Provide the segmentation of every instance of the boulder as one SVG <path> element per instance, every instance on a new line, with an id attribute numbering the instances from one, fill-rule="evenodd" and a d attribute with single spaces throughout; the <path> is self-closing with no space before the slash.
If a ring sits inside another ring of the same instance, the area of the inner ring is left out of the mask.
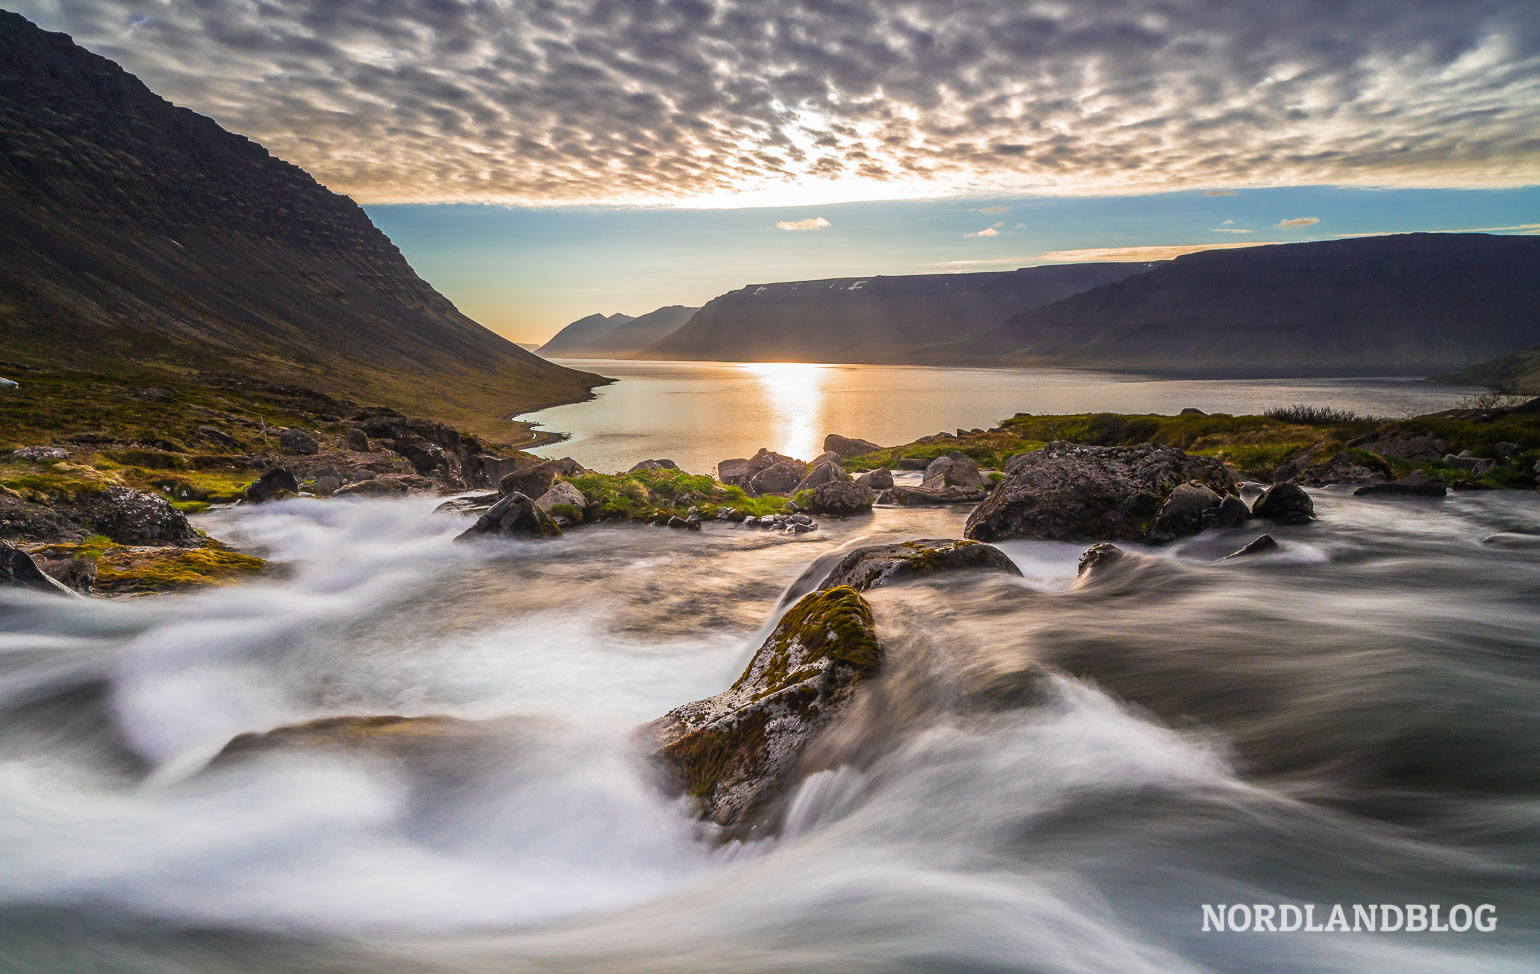
<path id="1" fill-rule="evenodd" d="M 110 487 L 83 502 L 80 509 L 97 532 L 122 545 L 192 545 L 201 543 L 201 539 L 182 512 L 174 508 L 160 493 L 146 492 L 124 487 Z"/>
<path id="2" fill-rule="evenodd" d="M 669 459 L 644 459 L 631 467 L 627 472 L 632 473 L 647 470 L 658 470 L 663 469 L 678 470 L 679 468 L 675 462 Z"/>
<path id="3" fill-rule="evenodd" d="M 1113 539 L 1142 540 L 1165 500 L 1179 484 L 1193 482 L 1221 496 L 1235 493 L 1235 482 L 1224 464 L 1216 458 L 1190 456 L 1178 448 L 1149 444 L 1127 447 L 1098 447 L 1056 441 L 1037 451 L 1018 455 L 1009 461 L 1000 482 L 968 519 L 965 536 L 980 541 L 1026 538 L 1045 540 Z"/>
<path id="4" fill-rule="evenodd" d="M 1222 529 L 1243 527 L 1252 515 L 1245 501 L 1234 495 L 1224 497 L 1218 506 L 1204 511 L 1202 517 L 1202 525 L 1204 529 L 1215 528 Z"/>
<path id="5" fill-rule="evenodd" d="M 875 494 L 871 488 L 845 480 L 827 482 L 814 487 L 806 507 L 811 513 L 843 517 L 869 512 L 875 500 Z"/>
<path id="6" fill-rule="evenodd" d="M 1389 434 L 1372 433 L 1354 440 L 1349 441 L 1348 445 L 1371 453 L 1412 461 L 1427 461 L 1440 458 L 1449 450 L 1447 441 L 1432 435 L 1427 431 Z"/>
<path id="7" fill-rule="evenodd" d="M 749 470 L 750 462 L 747 458 L 738 458 L 720 461 L 717 466 L 716 475 L 718 480 L 723 484 L 742 487 L 746 487 L 748 479 L 751 475 Z"/>
<path id="8" fill-rule="evenodd" d="M 895 485 L 891 472 L 886 468 L 879 469 L 866 472 L 856 479 L 857 483 L 875 490 L 885 490 L 890 489 Z"/>
<path id="9" fill-rule="evenodd" d="M 898 462 L 897 467 L 901 470 L 926 470 L 932 461 L 932 458 L 910 457 L 903 457 Z"/>
<path id="10" fill-rule="evenodd" d="M 836 552 L 819 558 L 791 587 L 792 598 L 807 592 L 847 586 L 859 592 L 894 583 L 945 572 L 965 570 L 995 572 L 1016 576 L 1023 574 L 1000 549 L 980 542 L 944 539 L 925 539 L 897 543 L 862 546 L 846 552 Z"/>
<path id="11" fill-rule="evenodd" d="M 747 489 L 755 495 L 792 493 L 804 476 L 805 465 L 798 461 L 790 459 L 782 459 L 752 475 L 749 479 Z"/>
<path id="12" fill-rule="evenodd" d="M 535 500 L 536 506 L 542 511 L 549 513 L 554 506 L 561 505 L 569 506 L 581 509 L 587 506 L 587 499 L 582 493 L 570 484 L 565 482 L 559 482 Z"/>
<path id="13" fill-rule="evenodd" d="M 538 497 L 550 490 L 560 473 L 558 466 L 554 461 L 545 461 L 534 465 L 515 470 L 502 478 L 498 485 L 500 493 L 505 495 L 520 493 L 532 497 Z"/>
<path id="14" fill-rule="evenodd" d="M 696 802 L 698 813 L 734 836 L 746 837 L 771 830 L 777 805 L 795 783 L 799 760 L 806 746 L 846 709 L 859 687 L 881 669 L 883 655 L 869 607 L 854 589 L 842 586 L 808 595 L 787 611 L 731 688 L 708 698 L 678 707 L 643 729 L 657 760 L 673 783 Z"/>
<path id="15" fill-rule="evenodd" d="M 1160 509 L 1148 531 L 1147 539 L 1155 543 L 1167 543 L 1177 538 L 1195 534 L 1205 527 L 1205 516 L 1222 505 L 1223 501 L 1220 495 L 1206 485 L 1195 482 L 1188 482 L 1175 487 Z M 1233 498 L 1238 504 L 1245 505 L 1237 498 Z"/>
<path id="16" fill-rule="evenodd" d="M 663 525 L 678 530 L 684 530 L 701 531 L 701 524 L 698 516 L 694 519 L 680 517 L 676 515 L 660 516 L 660 520 Z"/>
<path id="17" fill-rule="evenodd" d="M 1096 571 L 1101 567 L 1117 561 L 1125 557 L 1126 552 L 1115 544 L 1107 543 L 1100 543 L 1088 548 L 1080 557 L 1077 566 L 1077 577 L 1085 576 Z"/>
<path id="18" fill-rule="evenodd" d="M 479 515 L 490 509 L 502 496 L 497 493 L 485 493 L 452 498 L 438 505 L 434 510 L 434 514 L 456 514 L 475 513 Z"/>
<path id="19" fill-rule="evenodd" d="M 525 494 L 516 491 L 505 495 L 482 515 L 470 528 L 457 537 L 456 541 L 465 540 L 487 534 L 540 537 L 552 537 L 560 535 L 561 528 Z"/>
<path id="20" fill-rule="evenodd" d="M 68 459 L 69 454 L 62 448 L 39 446 L 27 446 L 12 451 L 9 459 L 37 463 L 48 463 Z"/>
<path id="21" fill-rule="evenodd" d="M 1274 483 L 1294 482 L 1314 487 L 1333 485 L 1354 485 L 1374 483 L 1395 478 L 1395 474 L 1389 464 L 1377 455 L 1340 451 L 1323 458 L 1318 448 L 1313 447 L 1296 454 L 1273 472 Z"/>
<path id="22" fill-rule="evenodd" d="M 877 503 L 901 506 L 917 506 L 962 503 L 977 503 L 985 500 L 987 493 L 981 489 L 957 486 L 933 488 L 897 485 L 882 492 L 877 498 Z"/>
<path id="23" fill-rule="evenodd" d="M 985 488 L 985 483 L 977 465 L 972 459 L 961 453 L 954 451 L 946 456 L 935 459 L 925 467 L 922 486 L 931 489 L 951 486 L 981 489 Z"/>
<path id="24" fill-rule="evenodd" d="M 1474 471 L 1480 463 L 1480 459 L 1471 455 L 1469 451 L 1462 451 L 1462 453 L 1445 455 L 1442 459 L 1445 464 L 1452 468 Z"/>
<path id="25" fill-rule="evenodd" d="M 814 463 L 811 469 L 793 488 L 792 493 L 798 493 L 826 484 L 845 482 L 852 480 L 837 462 L 822 460 Z"/>
<path id="26" fill-rule="evenodd" d="M 345 441 L 345 449 L 356 452 L 369 452 L 371 448 L 368 435 L 363 429 L 355 427 L 348 432 Z"/>
<path id="27" fill-rule="evenodd" d="M 1259 554 L 1278 549 L 1279 545 L 1270 535 L 1264 534 L 1244 546 L 1221 559 L 1223 561 Z"/>
<path id="28" fill-rule="evenodd" d="M 863 439 L 846 437 L 835 434 L 829 434 L 825 439 L 823 445 L 824 451 L 837 454 L 840 459 L 846 459 L 882 449 L 879 445 Z"/>
<path id="29" fill-rule="evenodd" d="M 289 428 L 279 432 L 279 447 L 286 453 L 297 455 L 313 455 L 319 451 L 319 445 L 314 437 L 306 431 L 298 428 Z"/>
<path id="30" fill-rule="evenodd" d="M 1305 523 L 1314 518 L 1313 502 L 1309 494 L 1296 484 L 1285 483 L 1271 485 L 1252 503 L 1252 516 L 1285 524 Z"/>
<path id="31" fill-rule="evenodd" d="M 290 471 L 284 468 L 274 468 L 266 472 L 245 490 L 245 500 L 254 503 L 261 503 L 273 499 L 281 494 L 296 495 L 300 492 L 298 481 Z"/>
<path id="32" fill-rule="evenodd" d="M 52 594 L 73 594 L 68 587 L 44 573 L 27 553 L 5 542 L 0 540 L 0 588 L 24 589 Z"/>
<path id="33" fill-rule="evenodd" d="M 312 485 L 312 490 L 318 497 L 329 497 L 343 486 L 343 480 L 337 475 L 322 475 L 314 478 Z"/>
<path id="34" fill-rule="evenodd" d="M 1185 407 L 1180 411 L 1179 415 L 1187 415 L 1204 416 L 1209 415 L 1204 411 L 1195 407 Z"/>
<path id="35" fill-rule="evenodd" d="M 1392 497 L 1404 496 L 1425 497 L 1444 497 L 1447 493 L 1447 483 L 1443 478 L 1430 477 L 1419 471 L 1400 480 L 1370 484 L 1360 487 L 1354 491 L 1354 496 L 1369 496 Z"/>
<path id="36" fill-rule="evenodd" d="M 1493 457 L 1505 462 L 1514 458 L 1522 449 L 1518 443 L 1507 441 L 1503 441 L 1492 444 L 1492 448 Z"/>
<path id="37" fill-rule="evenodd" d="M 206 441 L 229 450 L 235 450 L 240 448 L 240 443 L 230 434 L 216 427 L 208 425 L 198 426 L 196 431 L 200 437 Z"/>
<path id="38" fill-rule="evenodd" d="M 432 490 L 439 486 L 433 479 L 414 474 L 393 474 L 374 477 L 348 484 L 336 491 L 334 496 L 359 496 L 364 497 L 403 496 L 414 492 Z"/>

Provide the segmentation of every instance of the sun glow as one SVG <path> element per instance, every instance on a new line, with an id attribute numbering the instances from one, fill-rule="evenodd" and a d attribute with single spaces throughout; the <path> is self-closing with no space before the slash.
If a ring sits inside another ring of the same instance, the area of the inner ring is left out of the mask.
<path id="1" fill-rule="evenodd" d="M 776 432 L 769 449 L 790 456 L 809 459 L 821 452 L 817 425 L 830 366 L 818 364 L 779 362 L 775 363 L 742 363 L 736 367 L 758 383 L 763 390 L 768 411 L 765 424 Z"/>

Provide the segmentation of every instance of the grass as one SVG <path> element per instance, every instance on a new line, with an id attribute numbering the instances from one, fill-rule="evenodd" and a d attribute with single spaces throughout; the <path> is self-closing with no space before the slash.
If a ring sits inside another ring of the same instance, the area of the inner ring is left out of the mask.
<path id="1" fill-rule="evenodd" d="M 83 559 L 94 563 L 96 570 L 94 589 L 100 594 L 136 594 L 201 588 L 248 580 L 269 571 L 269 565 L 262 558 L 215 547 L 194 549 L 122 546 L 101 535 L 95 535 L 76 543 L 55 543 L 32 548 L 34 554 L 55 558 Z"/>
<path id="2" fill-rule="evenodd" d="M 591 521 L 644 521 L 660 513 L 684 516 L 691 506 L 697 507 L 704 517 L 713 517 L 720 509 L 733 508 L 741 513 L 761 516 L 779 511 L 786 506 L 787 498 L 773 496 L 751 497 L 739 487 L 724 485 L 709 476 L 665 469 L 612 474 L 592 473 L 565 479 L 584 495 L 590 504 L 580 519 Z"/>

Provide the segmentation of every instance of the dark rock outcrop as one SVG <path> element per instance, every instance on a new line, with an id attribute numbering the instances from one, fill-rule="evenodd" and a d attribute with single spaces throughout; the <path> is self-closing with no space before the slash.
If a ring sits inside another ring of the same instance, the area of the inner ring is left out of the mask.
<path id="1" fill-rule="evenodd" d="M 1418 471 L 1400 480 L 1370 484 L 1360 487 L 1354 491 L 1355 496 L 1404 497 L 1444 497 L 1447 493 L 1447 483 L 1443 478 L 1431 477 Z"/>
<path id="2" fill-rule="evenodd" d="M 246 488 L 245 495 L 246 500 L 253 503 L 262 503 L 281 495 L 297 495 L 300 489 L 298 481 L 290 471 L 284 468 L 275 468 L 268 471 Z"/>
<path id="3" fill-rule="evenodd" d="M 305 430 L 294 428 L 282 430 L 279 436 L 279 446 L 286 453 L 298 455 L 312 455 L 319 452 L 319 445 L 315 437 Z"/>
<path id="4" fill-rule="evenodd" d="M 1177 448 L 1147 444 L 1131 447 L 1098 447 L 1056 442 L 1036 451 L 1016 456 L 1006 466 L 1005 475 L 985 501 L 969 517 L 965 533 L 967 538 L 986 541 L 1019 538 L 1047 540 L 1074 540 L 1104 538 L 1120 540 L 1143 540 L 1161 507 L 1177 486 L 1191 481 L 1221 495 L 1235 493 L 1234 479 L 1220 460 L 1189 455 Z"/>
<path id="5" fill-rule="evenodd" d="M 1222 529 L 1243 527 L 1251 516 L 1250 507 L 1238 496 L 1226 496 L 1218 506 L 1204 511 L 1202 517 L 1202 528 L 1207 529 L 1213 528 Z"/>
<path id="6" fill-rule="evenodd" d="M 1122 559 L 1126 556 L 1126 552 L 1115 544 L 1105 542 L 1094 545 L 1082 553 L 1077 563 L 1077 577 L 1082 577 L 1095 572 L 1103 566 L 1109 565 Z"/>
<path id="7" fill-rule="evenodd" d="M 1251 509 L 1253 517 L 1272 521 L 1283 524 L 1295 524 L 1306 523 L 1314 518 L 1314 506 L 1310 495 L 1303 488 L 1291 483 L 1270 485 L 1254 502 Z"/>
<path id="8" fill-rule="evenodd" d="M 1221 559 L 1223 561 L 1255 555 L 1278 549 L 1279 545 L 1271 535 L 1264 534 L 1244 546 Z"/>
<path id="9" fill-rule="evenodd" d="M 1205 526 L 1205 518 L 1222 505 L 1223 501 L 1218 493 L 1201 483 L 1190 482 L 1179 485 L 1172 491 L 1160 509 L 1148 531 L 1148 539 L 1155 543 L 1165 543 L 1182 537 L 1199 533 Z"/>
<path id="10" fill-rule="evenodd" d="M 749 492 L 756 495 L 792 493 L 803 478 L 806 465 L 796 460 L 782 459 L 760 470 L 749 478 L 747 486 Z"/>
<path id="11" fill-rule="evenodd" d="M 842 459 L 847 459 L 882 449 L 878 444 L 863 439 L 846 437 L 836 434 L 828 434 L 825 439 L 823 445 L 823 451 L 835 453 Z"/>
<path id="12" fill-rule="evenodd" d="M 494 534 L 511 536 L 550 537 L 560 535 L 561 529 L 546 512 L 542 510 L 527 496 L 517 491 L 505 495 L 489 509 L 469 528 L 457 537 L 457 541 L 466 540 L 483 535 Z"/>
<path id="13" fill-rule="evenodd" d="M 886 468 L 881 468 L 869 471 L 856 478 L 857 483 L 877 491 L 891 489 L 894 485 L 894 480 L 890 471 Z"/>
<path id="14" fill-rule="evenodd" d="M 194 545 L 203 543 L 182 512 L 174 508 L 163 495 L 123 487 L 110 487 L 83 500 L 80 505 L 87 518 L 100 533 L 120 544 L 129 545 Z"/>
<path id="15" fill-rule="evenodd" d="M 838 587 L 808 595 L 787 611 L 733 687 L 712 697 L 678 707 L 643 730 L 672 783 L 696 800 L 700 814 L 733 835 L 750 835 L 771 827 L 774 808 L 797 776 L 799 759 L 807 745 L 844 710 L 862 683 L 880 671 L 883 656 L 868 605 L 851 587 Z"/>
<path id="16" fill-rule="evenodd" d="M 68 587 L 43 572 L 27 553 L 0 540 L 0 588 L 16 588 L 55 594 L 73 594 Z"/>
<path id="17" fill-rule="evenodd" d="M 355 428 L 349 431 L 345 439 L 345 445 L 348 450 L 359 452 L 368 452 L 371 448 L 370 441 L 367 433 L 363 429 Z"/>
<path id="18" fill-rule="evenodd" d="M 538 497 L 549 491 L 559 476 L 578 476 L 584 472 L 584 468 L 570 457 L 546 461 L 516 469 L 502 477 L 498 484 L 500 492 L 507 494 L 518 492 L 533 497 Z"/>
<path id="19" fill-rule="evenodd" d="M 791 587 L 790 592 L 796 594 L 848 585 L 860 593 L 873 588 L 940 573 L 955 571 L 985 571 L 1020 576 L 1021 572 L 1007 556 L 997 548 L 980 542 L 945 539 L 925 539 L 897 543 L 863 546 L 847 552 L 836 552 L 818 559 Z"/>

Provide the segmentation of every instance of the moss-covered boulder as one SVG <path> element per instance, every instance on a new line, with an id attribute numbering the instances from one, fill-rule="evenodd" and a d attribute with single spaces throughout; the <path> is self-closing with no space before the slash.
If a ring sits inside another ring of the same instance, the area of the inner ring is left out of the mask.
<path id="1" fill-rule="evenodd" d="M 859 547 L 847 552 L 836 552 L 818 559 L 790 588 L 793 597 L 808 592 L 848 586 L 859 592 L 912 579 L 953 571 L 985 571 L 1017 576 L 1022 574 L 1015 564 L 998 548 L 976 541 L 948 539 L 921 539 L 903 542 Z"/>
<path id="2" fill-rule="evenodd" d="M 883 656 L 868 605 L 853 588 L 843 586 L 808 595 L 787 611 L 733 687 L 712 697 L 678 707 L 644 729 L 673 785 L 695 798 L 701 815 L 735 835 L 750 835 L 772 826 L 778 804 L 797 775 L 799 759 L 807 745 L 847 706 L 860 684 L 879 671 Z"/>
<path id="3" fill-rule="evenodd" d="M 249 581 L 270 571 L 270 565 L 261 558 L 212 545 L 201 548 L 188 548 L 177 546 L 130 546 L 117 544 L 105 536 L 97 535 L 79 542 L 66 542 L 37 546 L 31 553 L 58 575 L 82 590 L 101 595 L 134 595 L 198 589 Z"/>

